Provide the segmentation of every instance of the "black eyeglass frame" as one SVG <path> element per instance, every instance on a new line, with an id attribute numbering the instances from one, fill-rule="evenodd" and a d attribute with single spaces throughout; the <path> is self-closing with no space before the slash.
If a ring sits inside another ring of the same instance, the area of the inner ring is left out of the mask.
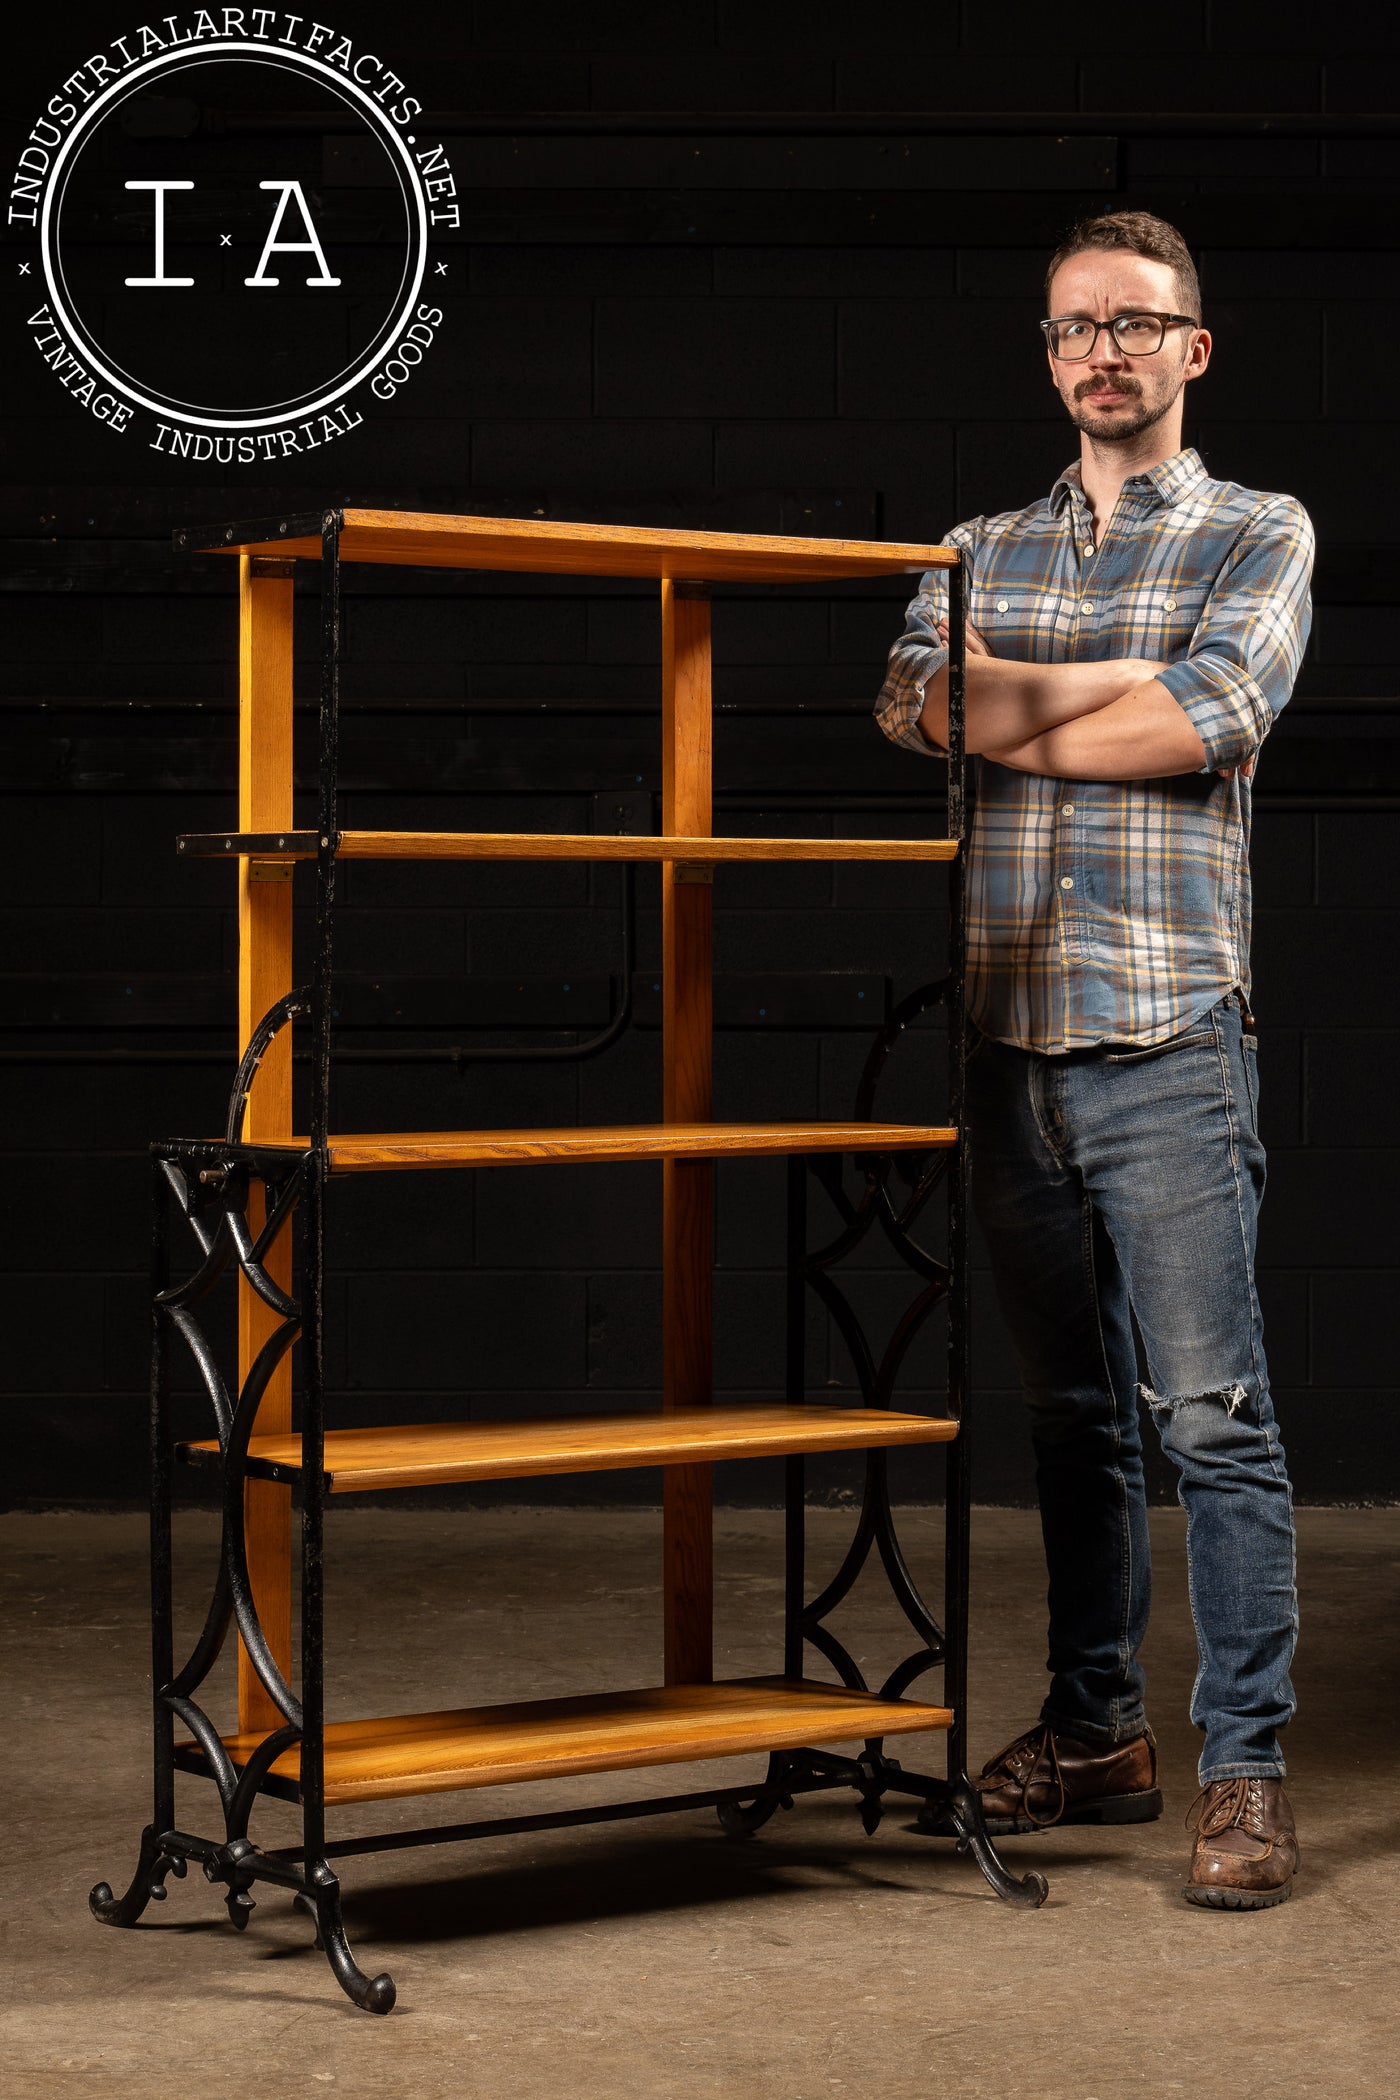
<path id="1" fill-rule="evenodd" d="M 1109 321 L 1090 323 L 1090 317 L 1081 315 L 1066 315 L 1042 320 L 1039 324 L 1051 356 L 1060 361 L 1072 362 L 1083 361 L 1093 355 L 1100 332 L 1113 332 L 1118 348 L 1126 355 L 1153 356 L 1161 350 L 1168 327 L 1174 325 L 1197 327 L 1201 325 L 1199 318 L 1182 314 L 1165 313 L 1147 309 L 1132 309 L 1113 316 Z M 1126 349 L 1117 335 L 1119 324 L 1128 320 L 1153 319 L 1159 324 L 1159 340 L 1151 351 Z M 1070 322 L 1092 325 L 1094 331 L 1088 346 L 1084 351 L 1067 357 L 1055 347 L 1051 331 Z"/>

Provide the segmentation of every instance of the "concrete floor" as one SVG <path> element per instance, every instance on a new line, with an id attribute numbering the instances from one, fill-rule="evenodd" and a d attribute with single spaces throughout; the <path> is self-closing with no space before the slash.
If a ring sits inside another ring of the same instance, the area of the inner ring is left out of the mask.
<path id="1" fill-rule="evenodd" d="M 132 1933 L 101 1928 L 87 1914 L 87 1889 L 99 1877 L 125 1887 L 145 1815 L 145 1526 L 141 1518 L 50 1515 L 5 1518 L 7 1642 L 4 2081 L 9 2100 L 340 2093 L 349 2096 L 811 2100 L 850 2095 L 1116 2100 L 1131 2094 L 1395 2095 L 1398 1825 L 1394 1630 L 1400 1617 L 1400 1510 L 1302 1513 L 1300 1711 L 1289 1746 L 1306 1866 L 1293 1902 L 1252 1917 L 1197 1911 L 1180 1901 L 1196 1749 L 1185 1714 L 1192 1670 L 1179 1516 L 1157 1517 L 1158 1602 L 1148 1661 L 1169 1806 L 1159 1825 L 1006 1841 L 1012 1864 L 1044 1869 L 1052 1896 L 1037 1914 L 1004 1908 L 946 1842 L 918 1837 L 899 1807 L 868 1840 L 847 1794 L 800 1802 L 749 1843 L 727 1839 L 707 1813 L 346 1862 L 346 1920 L 361 1965 L 396 1977 L 399 2008 L 385 2020 L 352 2009 L 287 1899 L 265 1891 L 245 1936 L 233 1935 L 217 1894 L 193 1874 Z M 383 1712 L 657 1681 L 657 1520 L 648 1514 L 498 1512 L 468 1516 L 337 1509 L 329 1528 L 330 1709 Z M 988 1511 L 976 1519 L 973 1711 L 978 1760 L 1034 1715 L 1043 1683 L 1042 1574 L 1033 1517 Z M 778 1520 L 748 1513 L 720 1519 L 722 1668 L 736 1673 L 772 1668 L 781 1585 Z M 735 1761 L 555 1785 L 340 1812 L 336 1832 L 735 1782 L 759 1767 Z M 196 1631 L 215 1543 L 210 1519 L 187 1515 L 178 1530 L 185 1639 Z M 844 1610 L 849 1639 L 891 1659 L 899 1646 L 873 1579 Z M 812 1519 L 812 1567 L 833 1565 L 850 1517 L 825 1511 Z M 181 1824 L 212 1831 L 207 1785 L 182 1779 Z M 916 1567 L 936 1550 L 937 1518 L 916 1514 L 906 1528 Z M 269 1803 L 261 1828 L 267 1842 L 294 1842 L 293 1811 Z"/>

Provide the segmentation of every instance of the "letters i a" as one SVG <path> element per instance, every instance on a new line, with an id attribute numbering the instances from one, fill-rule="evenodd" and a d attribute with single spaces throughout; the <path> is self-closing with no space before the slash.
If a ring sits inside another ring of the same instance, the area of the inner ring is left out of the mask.
<path id="1" fill-rule="evenodd" d="M 312 288 L 334 288 L 343 280 L 330 274 L 328 263 L 312 221 L 300 183 L 291 179 L 263 180 L 258 187 L 281 193 L 255 273 L 244 279 L 245 287 L 275 288 L 280 278 L 266 274 L 269 260 L 275 253 L 306 253 L 314 255 L 321 274 L 307 277 L 306 284 Z M 154 248 L 154 275 L 127 277 L 125 283 L 128 288 L 183 288 L 193 286 L 195 279 L 165 274 L 165 194 L 171 190 L 190 191 L 196 186 L 190 180 L 126 180 L 127 191 L 150 190 L 155 195 Z M 278 239 L 289 205 L 294 197 L 307 238 L 295 241 Z"/>

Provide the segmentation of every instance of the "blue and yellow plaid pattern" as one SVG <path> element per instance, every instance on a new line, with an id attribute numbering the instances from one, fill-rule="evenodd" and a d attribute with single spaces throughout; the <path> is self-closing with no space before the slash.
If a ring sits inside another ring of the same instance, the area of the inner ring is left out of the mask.
<path id="1" fill-rule="evenodd" d="M 1022 511 L 968 521 L 947 536 L 969 552 L 969 615 L 996 656 L 1044 664 L 1138 656 L 1166 664 L 1160 679 L 1190 717 L 1208 754 L 1202 773 L 1140 782 L 1071 782 L 1025 774 L 980 758 L 969 857 L 969 1005 L 984 1034 L 1032 1050 L 1057 1053 L 1106 1041 L 1148 1045 L 1178 1033 L 1233 988 L 1250 993 L 1249 781 L 1220 773 L 1254 756 L 1292 691 L 1309 631 L 1313 534 L 1308 516 L 1294 499 L 1211 479 L 1194 449 L 1126 482 L 1099 550 L 1075 465 L 1060 476 L 1047 499 Z M 948 604 L 944 571 L 929 571 L 909 607 L 875 711 L 884 734 L 908 749 L 932 755 L 918 727 L 926 683 L 947 661 L 936 627 Z"/>

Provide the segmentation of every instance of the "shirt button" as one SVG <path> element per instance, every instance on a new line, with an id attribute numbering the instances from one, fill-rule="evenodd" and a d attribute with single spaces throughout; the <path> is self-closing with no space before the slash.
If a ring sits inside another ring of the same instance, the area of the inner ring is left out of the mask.
<path id="1" fill-rule="evenodd" d="M 1009 609 L 1009 601 L 1003 598 L 998 600 L 996 604 L 996 609 L 998 613 L 1006 613 Z"/>
<path id="2" fill-rule="evenodd" d="M 1176 608 L 1177 602 L 1175 597 L 1169 597 L 1164 600 L 1163 609 L 1168 613 L 1173 612 Z"/>
<path id="3" fill-rule="evenodd" d="M 1074 879 L 1068 875 L 1061 878 L 1060 885 L 1062 889 L 1068 891 L 1074 889 Z"/>
<path id="4" fill-rule="evenodd" d="M 1075 807 L 1072 803 L 1068 803 L 1062 806 L 1061 815 L 1068 817 L 1072 817 L 1075 812 Z"/>
<path id="5" fill-rule="evenodd" d="M 1083 551 L 1086 556 L 1092 556 L 1096 551 L 1094 542 L 1090 541 L 1083 544 Z"/>
<path id="6" fill-rule="evenodd" d="M 1092 615 L 1094 611 L 1094 605 L 1092 601 L 1085 600 L 1081 602 L 1080 609 L 1083 613 Z"/>

